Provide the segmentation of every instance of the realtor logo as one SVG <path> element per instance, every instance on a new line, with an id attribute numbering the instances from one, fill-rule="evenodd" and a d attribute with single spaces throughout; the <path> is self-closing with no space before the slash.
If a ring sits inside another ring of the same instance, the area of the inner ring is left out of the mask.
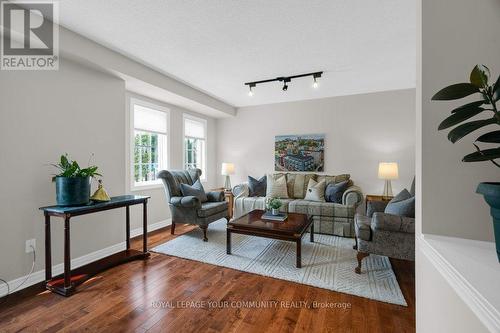
<path id="1" fill-rule="evenodd" d="M 0 21 L 1 31 L 0 70 L 57 70 L 59 63 L 59 40 L 58 17 L 58 2 L 50 1 L 16 1 L 15 3 L 5 2 L 1 2 Z"/>

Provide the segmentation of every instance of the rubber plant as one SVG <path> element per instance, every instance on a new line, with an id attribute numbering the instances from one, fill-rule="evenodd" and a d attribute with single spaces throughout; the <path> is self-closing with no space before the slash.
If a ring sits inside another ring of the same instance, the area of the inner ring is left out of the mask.
<path id="1" fill-rule="evenodd" d="M 448 139 L 454 144 L 466 136 L 484 127 L 493 125 L 496 129 L 483 134 L 476 138 L 473 144 L 475 151 L 463 157 L 462 162 L 490 162 L 496 167 L 500 168 L 500 164 L 497 160 L 500 156 L 500 112 L 496 104 L 500 99 L 500 76 L 491 83 L 491 71 L 484 65 L 476 65 L 470 73 L 469 82 L 453 84 L 440 90 L 433 96 L 432 100 L 441 101 L 458 100 L 473 95 L 477 95 L 479 99 L 453 109 L 450 115 L 440 123 L 438 130 L 444 130 L 454 127 L 448 134 Z M 493 219 L 497 256 L 500 263 L 500 182 L 485 182 L 479 184 L 476 192 L 482 194 L 489 205 Z M 473 120 L 471 119 L 480 115 L 485 117 Z"/>

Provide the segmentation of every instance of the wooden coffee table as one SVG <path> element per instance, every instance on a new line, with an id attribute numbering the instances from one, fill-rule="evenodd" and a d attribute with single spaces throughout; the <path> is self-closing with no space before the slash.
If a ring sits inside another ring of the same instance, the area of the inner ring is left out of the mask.
<path id="1" fill-rule="evenodd" d="M 296 267 L 301 269 L 301 239 L 306 232 L 310 227 L 310 242 L 314 242 L 314 224 L 312 218 L 305 214 L 295 213 L 288 213 L 288 217 L 284 222 L 280 222 L 260 219 L 263 213 L 264 215 L 264 210 L 254 210 L 249 213 L 227 223 L 227 254 L 231 254 L 231 234 L 235 233 L 281 240 L 291 241 L 296 243 Z"/>

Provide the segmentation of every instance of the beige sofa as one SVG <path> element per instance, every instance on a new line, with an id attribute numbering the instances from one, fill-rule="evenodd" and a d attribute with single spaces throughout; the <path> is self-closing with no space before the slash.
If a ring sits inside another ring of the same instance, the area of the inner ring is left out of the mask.
<path id="1" fill-rule="evenodd" d="M 363 202 L 363 195 L 361 189 L 353 183 L 350 179 L 350 175 L 346 174 L 336 176 L 312 174 L 313 173 L 286 173 L 288 195 L 289 199 L 281 199 L 283 206 L 279 209 L 284 212 L 299 213 L 303 213 L 313 217 L 315 232 L 348 237 L 354 237 L 354 218 L 357 207 Z M 304 200 L 308 182 L 310 178 L 319 181 L 324 180 L 328 183 L 333 182 L 337 183 L 346 180 L 350 181 L 350 185 L 343 195 L 342 203 L 318 202 Z M 255 209 L 265 209 L 266 197 L 249 197 L 248 183 L 243 183 L 233 187 L 234 203 L 234 218 L 237 218 Z M 267 175 L 272 177 L 279 174 L 278 173 Z"/>

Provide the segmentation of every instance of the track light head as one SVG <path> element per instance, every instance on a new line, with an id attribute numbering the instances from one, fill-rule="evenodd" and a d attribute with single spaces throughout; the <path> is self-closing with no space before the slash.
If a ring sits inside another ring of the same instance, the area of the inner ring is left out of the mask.
<path id="1" fill-rule="evenodd" d="M 287 91 L 288 87 L 289 86 L 285 83 L 287 82 L 285 82 L 282 89 L 283 91 Z"/>
<path id="2" fill-rule="evenodd" d="M 251 98 L 254 94 L 253 89 L 251 88 L 255 87 L 255 84 L 250 84 L 249 86 L 249 90 L 248 94 Z"/>

